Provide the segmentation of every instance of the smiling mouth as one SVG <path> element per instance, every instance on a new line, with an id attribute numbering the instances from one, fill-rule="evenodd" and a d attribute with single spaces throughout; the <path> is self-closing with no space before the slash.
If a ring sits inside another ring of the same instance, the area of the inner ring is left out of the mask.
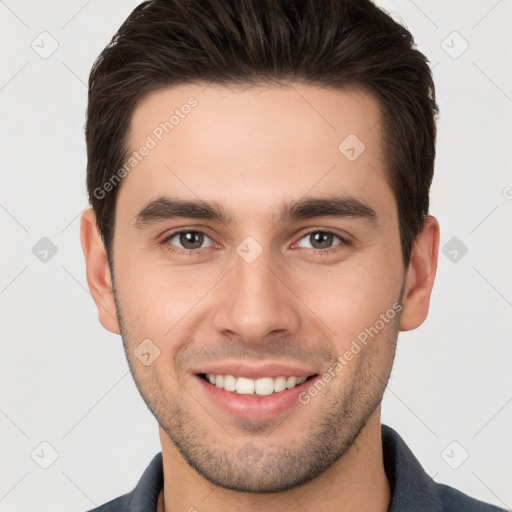
<path id="1" fill-rule="evenodd" d="M 264 377 L 256 379 L 252 379 L 243 377 L 236 377 L 232 375 L 221 375 L 200 373 L 196 375 L 213 386 L 240 395 L 247 395 L 260 397 L 274 395 L 302 385 L 306 382 L 318 376 L 318 374 L 314 374 L 309 376 L 293 377 L 295 376 L 287 377 L 282 376 L 278 377 Z"/>

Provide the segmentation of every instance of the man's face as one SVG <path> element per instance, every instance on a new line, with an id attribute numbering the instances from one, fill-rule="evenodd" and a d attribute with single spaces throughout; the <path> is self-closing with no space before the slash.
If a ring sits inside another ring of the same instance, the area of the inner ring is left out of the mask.
<path id="1" fill-rule="evenodd" d="M 237 89 L 215 86 L 185 85 L 152 93 L 138 105 L 131 122 L 130 149 L 135 152 L 151 138 L 155 144 L 124 179 L 118 192 L 113 257 L 117 311 L 126 353 L 138 389 L 161 425 L 162 438 L 171 445 L 170 438 L 188 462 L 212 483 L 237 490 L 268 492 L 288 489 L 318 476 L 344 454 L 371 416 L 376 414 L 392 366 L 400 316 L 397 307 L 404 279 L 396 202 L 385 177 L 380 116 L 376 100 L 362 92 L 336 91 L 295 84 L 287 88 L 269 87 Z M 306 375 L 319 375 L 301 385 L 301 401 L 296 389 L 261 398 L 220 390 L 197 375 L 222 364 L 221 374 L 239 376 L 249 367 L 261 367 L 272 362 L 295 367 Z M 175 200 L 216 204 L 225 219 L 179 212 L 182 216 L 171 216 L 169 205 Z M 346 201 L 317 209 L 289 207 L 295 203 L 326 199 Z M 168 133 L 157 129 L 176 109 L 180 109 L 179 120 Z M 198 105 L 182 109 L 192 95 Z M 328 383 L 322 374 L 330 371 L 332 377 Z M 285 393 L 295 397 L 285 401 Z"/>

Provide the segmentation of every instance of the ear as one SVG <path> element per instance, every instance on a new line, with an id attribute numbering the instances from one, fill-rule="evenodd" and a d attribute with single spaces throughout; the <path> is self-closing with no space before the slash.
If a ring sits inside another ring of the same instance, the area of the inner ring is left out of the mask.
<path id="1" fill-rule="evenodd" d="M 407 331 L 419 327 L 425 320 L 428 314 L 430 299 L 437 268 L 440 232 L 438 221 L 432 216 L 428 215 L 425 220 L 423 230 L 418 234 L 411 253 L 411 258 L 407 270 L 404 289 L 403 302 L 403 308 L 400 321 L 400 331 Z"/>
<path id="2" fill-rule="evenodd" d="M 116 334 L 120 334 L 114 298 L 112 290 L 112 281 L 106 253 L 99 231 L 97 224 L 96 215 L 92 208 L 88 208 L 81 216 L 80 233 L 81 243 L 84 254 L 86 265 L 86 272 L 88 287 L 97 307 L 99 320 L 103 327 L 109 331 Z"/>

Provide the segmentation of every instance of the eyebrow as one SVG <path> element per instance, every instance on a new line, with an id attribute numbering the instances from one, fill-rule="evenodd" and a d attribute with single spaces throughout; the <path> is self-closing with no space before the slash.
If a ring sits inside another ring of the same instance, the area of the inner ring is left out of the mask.
<path id="1" fill-rule="evenodd" d="M 372 224 L 377 224 L 377 216 L 376 211 L 362 200 L 351 196 L 327 196 L 314 198 L 310 197 L 291 202 L 284 202 L 275 220 L 276 224 L 318 217 L 345 218 L 353 218 L 362 220 Z M 140 229 L 159 222 L 179 218 L 187 218 L 214 221 L 224 224 L 230 224 L 234 221 L 232 215 L 228 212 L 218 203 L 201 200 L 183 200 L 166 196 L 150 200 L 138 213 L 135 219 L 135 227 Z"/>

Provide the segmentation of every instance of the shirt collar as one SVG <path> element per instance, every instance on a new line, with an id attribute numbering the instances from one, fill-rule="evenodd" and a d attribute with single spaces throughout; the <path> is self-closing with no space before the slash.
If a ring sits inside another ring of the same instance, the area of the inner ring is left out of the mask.
<path id="1" fill-rule="evenodd" d="M 413 510 L 417 512 L 439 512 L 443 509 L 436 490 L 436 483 L 424 470 L 420 463 L 398 433 L 389 426 L 382 424 L 381 429 L 384 465 L 386 474 L 392 491 L 392 496 L 388 512 L 398 512 L 406 510 Z"/>

